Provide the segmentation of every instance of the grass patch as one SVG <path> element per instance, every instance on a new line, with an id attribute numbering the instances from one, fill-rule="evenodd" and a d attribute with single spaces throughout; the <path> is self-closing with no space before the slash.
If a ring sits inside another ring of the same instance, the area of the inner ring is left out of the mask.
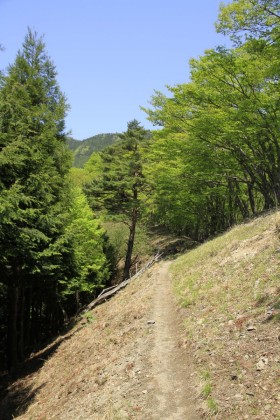
<path id="1" fill-rule="evenodd" d="M 85 313 L 82 316 L 82 318 L 86 319 L 87 322 L 91 324 L 92 322 L 96 320 L 96 318 L 91 311 L 89 311 Z"/>
<path id="2" fill-rule="evenodd" d="M 241 225 L 236 227 L 222 236 L 206 243 L 186 254 L 173 263 L 171 269 L 174 280 L 174 289 L 180 305 L 184 307 L 201 303 L 210 304 L 221 309 L 221 312 L 228 312 L 227 308 L 234 300 L 236 310 L 244 310 L 247 306 L 251 306 L 253 302 L 257 301 L 259 306 L 265 306 L 266 300 L 261 301 L 261 296 L 269 296 L 269 289 L 278 285 L 280 273 L 280 256 L 274 252 L 279 246 L 279 236 L 275 230 L 275 218 L 279 217 L 278 213 L 251 222 L 247 225 Z"/>
<path id="3" fill-rule="evenodd" d="M 212 387 L 210 382 L 208 382 L 203 386 L 202 393 L 203 397 L 208 398 L 212 391 Z"/>
<path id="4" fill-rule="evenodd" d="M 210 379 L 210 372 L 208 371 L 203 371 L 201 375 L 202 377 L 205 381 Z"/>
<path id="5" fill-rule="evenodd" d="M 212 412 L 210 413 L 216 414 L 218 411 L 218 407 L 217 403 L 211 394 L 212 394 L 212 390 L 211 375 L 209 371 L 205 370 L 206 371 L 202 371 L 201 376 L 202 378 L 205 382 L 202 388 L 202 389 L 201 393 L 203 398 L 206 399 L 208 409 Z"/>
<path id="6" fill-rule="evenodd" d="M 211 397 L 210 396 L 207 400 L 207 405 L 209 409 L 212 413 L 217 414 L 218 412 L 218 406 L 216 401 Z"/>

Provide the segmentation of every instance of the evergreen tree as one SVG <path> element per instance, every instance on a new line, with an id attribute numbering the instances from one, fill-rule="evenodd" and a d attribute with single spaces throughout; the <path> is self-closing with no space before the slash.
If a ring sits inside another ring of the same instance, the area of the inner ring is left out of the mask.
<path id="1" fill-rule="evenodd" d="M 119 215 L 129 228 L 129 232 L 123 277 L 128 279 L 131 263 L 135 236 L 136 226 L 141 214 L 141 199 L 146 188 L 146 184 L 142 169 L 142 157 L 141 148 L 145 145 L 146 141 L 149 136 L 149 132 L 142 127 L 138 121 L 134 120 L 128 123 L 127 131 L 120 135 L 121 141 L 100 153 L 101 160 L 95 158 L 99 168 L 94 179 L 91 184 L 86 185 L 85 190 L 92 208 L 100 210 L 106 209 L 109 214 Z"/>
<path id="2" fill-rule="evenodd" d="M 9 366 L 13 368 L 24 355 L 25 349 L 29 345 L 31 332 L 35 341 L 39 335 L 39 321 L 48 305 L 52 305 L 57 290 L 57 276 L 68 276 L 62 269 L 62 260 L 71 258 L 71 251 L 63 246 L 59 241 L 64 229 L 64 216 L 68 198 L 68 188 L 66 178 L 69 168 L 69 155 L 65 147 L 64 120 L 67 108 L 66 101 L 57 84 L 55 67 L 46 54 L 43 39 L 28 30 L 22 49 L 18 53 L 14 64 L 9 67 L 7 76 L 1 77 L 0 104 L 0 280 L 5 291 L 4 296 L 7 302 L 8 320 L 6 327 Z M 48 317 L 55 323 L 56 314 L 53 309 Z"/>

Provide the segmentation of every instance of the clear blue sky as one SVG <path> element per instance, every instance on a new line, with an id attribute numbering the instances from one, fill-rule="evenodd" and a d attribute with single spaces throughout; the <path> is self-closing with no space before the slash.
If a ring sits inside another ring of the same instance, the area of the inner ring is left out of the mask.
<path id="1" fill-rule="evenodd" d="M 80 140 L 96 134 L 108 132 L 122 132 L 126 130 L 127 122 L 135 118 L 147 128 L 152 128 L 139 106 L 147 106 L 154 90 L 166 91 L 165 86 L 189 81 L 188 62 L 190 58 L 202 55 L 205 49 L 228 43 L 227 39 L 215 33 L 214 24 L 217 18 L 220 0 L 55 0 L 0 0 L 0 43 L 6 48 L 0 55 L 0 68 L 4 69 L 12 62 L 26 35 L 28 26 L 40 35 L 45 35 L 45 41 L 48 53 L 55 65 L 58 72 L 58 81 L 62 90 L 66 95 L 71 108 L 66 120 L 68 130 L 72 130 L 72 136 Z"/>

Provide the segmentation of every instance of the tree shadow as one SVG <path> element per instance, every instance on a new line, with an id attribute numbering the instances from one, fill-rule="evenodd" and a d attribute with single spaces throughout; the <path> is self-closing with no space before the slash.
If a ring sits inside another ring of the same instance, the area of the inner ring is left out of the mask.
<path id="1" fill-rule="evenodd" d="M 44 383 L 40 387 L 34 388 L 32 385 L 32 380 L 28 377 L 38 371 L 44 364 L 55 352 L 63 341 L 70 339 L 74 332 L 73 332 L 55 340 L 55 342 L 51 343 L 37 354 L 24 362 L 13 371 L 0 374 L 0 420 L 11 420 L 24 413 L 32 402 L 33 402 L 38 391 L 44 387 Z"/>
<path id="2" fill-rule="evenodd" d="M 17 417 L 22 414 L 24 414 L 28 407 L 34 399 L 37 393 L 45 385 L 41 385 L 41 386 L 34 389 L 30 386 L 23 386 L 25 387 L 19 386 L 12 386 L 12 389 L 8 391 L 8 393 L 0 403 L 0 420 L 11 420 Z"/>

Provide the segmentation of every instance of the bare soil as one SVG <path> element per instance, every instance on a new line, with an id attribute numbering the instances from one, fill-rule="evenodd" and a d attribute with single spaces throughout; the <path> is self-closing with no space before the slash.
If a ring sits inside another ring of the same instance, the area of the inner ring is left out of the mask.
<path id="1" fill-rule="evenodd" d="M 184 333 L 180 317 L 175 305 L 171 291 L 171 284 L 168 270 L 170 263 L 162 263 L 153 274 L 154 292 L 154 299 L 153 303 L 151 323 L 152 329 L 150 330 L 152 339 L 148 351 L 147 351 L 149 363 L 151 367 L 149 379 L 147 382 L 147 403 L 143 410 L 143 418 L 150 419 L 186 419 L 195 420 L 200 417 L 196 411 L 197 407 L 196 398 L 197 393 L 192 378 L 194 375 L 191 360 L 182 347 L 182 341 Z"/>
<path id="2" fill-rule="evenodd" d="M 206 418 L 238 420 L 280 420 L 280 289 L 279 285 L 280 271 L 280 211 L 270 213 L 246 223 L 235 227 L 228 232 L 200 246 L 176 259 L 170 270 L 172 274 L 173 285 L 180 302 L 185 308 L 184 321 L 187 344 L 197 372 L 201 379 L 201 393 L 207 405 Z"/>
<path id="3" fill-rule="evenodd" d="M 0 393 L 3 397 L 0 403 L 0 420 L 10 420 L 14 418 L 25 420 L 123 420 L 194 420 L 198 419 L 233 420 L 280 420 L 280 290 L 279 286 L 280 268 L 280 212 L 236 228 L 224 235 L 199 247 L 173 261 L 161 261 L 141 275 L 110 300 L 84 315 L 68 333 L 60 337 L 41 352 L 33 355 L 24 368 Z M 177 297 L 175 302 L 173 290 Z"/>
<path id="4" fill-rule="evenodd" d="M 112 299 L 94 310 L 78 323 L 75 329 L 57 340 L 49 349 L 52 354 L 40 369 L 10 384 L 8 391 L 0 406 L 2 419 L 18 418 L 22 420 L 75 419 L 162 419 L 195 420 L 200 418 L 201 408 L 196 379 L 191 360 L 184 345 L 184 330 L 180 312 L 176 307 L 171 290 L 171 280 L 168 273 L 169 262 L 160 262 Z M 44 358 L 43 354 L 36 354 L 33 359 Z"/>

